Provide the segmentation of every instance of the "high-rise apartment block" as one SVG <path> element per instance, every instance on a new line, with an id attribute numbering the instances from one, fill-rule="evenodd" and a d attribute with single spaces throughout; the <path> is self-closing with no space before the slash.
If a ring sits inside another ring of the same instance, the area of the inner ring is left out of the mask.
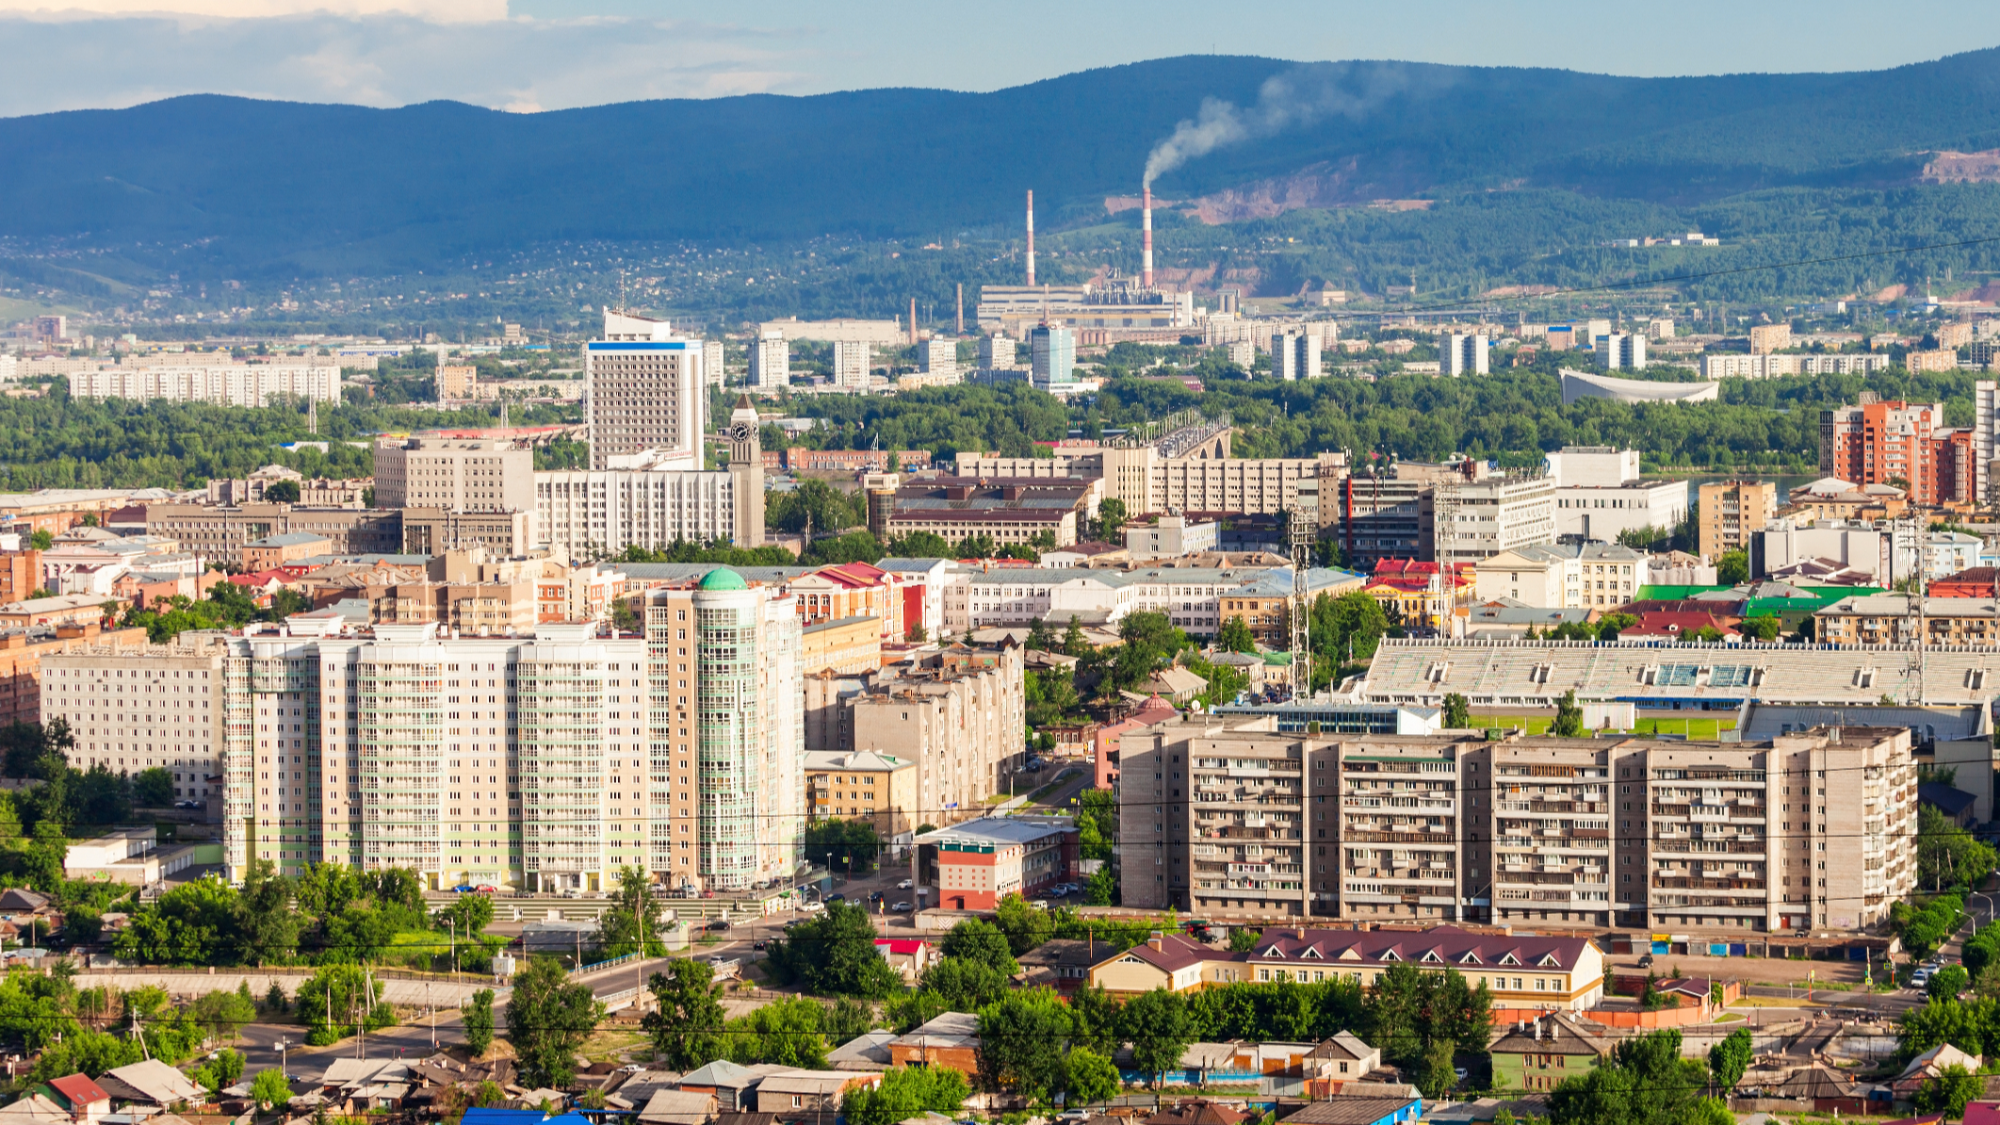
<path id="1" fill-rule="evenodd" d="M 873 354 L 873 345 L 863 340 L 836 339 L 831 342 L 831 378 L 834 386 L 864 391 L 868 386 Z"/>
<path id="2" fill-rule="evenodd" d="M 1293 330 L 1272 335 L 1270 343 L 1272 376 L 1280 380 L 1289 381 L 1316 378 L 1322 374 L 1322 338 Z"/>
<path id="3" fill-rule="evenodd" d="M 989 370 L 1014 370 L 1018 364 L 1018 342 L 1001 332 L 996 332 L 979 339 L 979 367 Z"/>
<path id="4" fill-rule="evenodd" d="M 933 338 L 919 343 L 918 358 L 920 371 L 948 382 L 955 382 L 959 375 L 959 370 L 956 338 Z M 934 385 L 946 385 L 942 382 Z"/>
<path id="5" fill-rule="evenodd" d="M 1031 352 L 1031 377 L 1035 387 L 1046 390 L 1065 389 L 1075 384 L 1075 334 L 1070 328 L 1042 323 L 1028 333 Z"/>
<path id="6" fill-rule="evenodd" d="M 1489 338 L 1483 334 L 1447 334 L 1439 336 L 1440 373 L 1449 376 L 1482 375 L 1490 374 Z"/>
<path id="7" fill-rule="evenodd" d="M 1647 366 L 1646 349 L 1646 338 L 1640 334 L 1610 333 L 1597 338 L 1594 343 L 1597 364 L 1609 370 L 1629 369 L 1640 370 Z"/>
<path id="8" fill-rule="evenodd" d="M 1712 561 L 1727 551 L 1747 548 L 1751 536 L 1762 529 L 1774 518 L 1778 503 L 1778 487 L 1776 483 L 1741 480 L 1699 485 L 1697 495 L 1699 552 Z"/>
<path id="9" fill-rule="evenodd" d="M 1789 348 L 1793 344 L 1790 323 L 1754 325 L 1749 328 L 1749 346 L 1751 354 L 1768 354 Z"/>
<path id="10" fill-rule="evenodd" d="M 726 374 L 726 347 L 722 340 L 706 340 L 703 344 L 703 375 L 706 386 L 719 387 L 724 385 Z"/>
<path id="11" fill-rule="evenodd" d="M 75 398 L 187 401 L 239 407 L 266 407 L 288 398 L 329 403 L 340 402 L 340 369 L 330 357 L 308 357 L 304 362 L 259 364 L 216 362 L 204 354 L 196 353 L 188 364 L 123 364 L 69 373 L 70 394 Z"/>
<path id="12" fill-rule="evenodd" d="M 200 633 L 137 653 L 89 652 L 51 658 L 50 714 L 76 725 L 83 760 L 137 765 L 143 755 L 224 787 L 225 852 L 232 878 L 261 858 L 294 875 L 312 862 L 338 862 L 363 870 L 410 866 L 434 889 L 470 882 L 543 890 L 606 889 L 628 865 L 679 888 L 737 890 L 794 872 L 804 814 L 798 617 L 791 596 L 718 569 L 702 579 L 647 592 L 644 637 L 599 638 L 596 625 L 540 624 L 535 636 L 453 637 L 434 624 L 377 625 L 364 636 L 314 635 L 277 627 L 232 638 Z"/>
<path id="13" fill-rule="evenodd" d="M 476 366 L 465 364 L 440 364 L 436 367 L 434 379 L 436 395 L 440 401 L 468 400 L 477 397 L 478 383 Z"/>
<path id="14" fill-rule="evenodd" d="M 1823 926 L 1850 929 L 1876 924 L 1914 885 L 1915 769 L 1905 728 L 1822 728 L 1755 742 L 1703 743 L 1508 737 L 1358 735 L 1281 732 L 1268 717 L 1226 726 L 1182 720 L 1123 735 L 1119 783 L 1121 888 L 1127 907 L 1176 908 L 1222 919 L 1334 917 L 1360 922 L 1449 922 L 1759 932 Z"/>
<path id="15" fill-rule="evenodd" d="M 420 438 L 379 441 L 374 452 L 376 504 L 384 508 L 435 507 L 451 511 L 533 511 L 534 505 L 533 452 L 504 441 Z"/>
<path id="16" fill-rule="evenodd" d="M 1926 507 L 1943 502 L 1938 495 L 1940 440 L 1948 438 L 1942 403 L 1910 403 L 1902 401 L 1867 401 L 1873 396 L 1865 395 L 1862 404 L 1821 411 L 1820 472 L 1857 485 L 1892 484 L 1906 489 L 1912 503 Z"/>
<path id="17" fill-rule="evenodd" d="M 702 467 L 707 387 L 702 372 L 704 358 L 702 342 L 674 336 L 669 322 L 608 310 L 604 311 L 604 338 L 585 344 L 586 421 L 592 468 L 610 468 L 611 458 L 655 450 L 683 461 L 688 469 Z"/>
<path id="18" fill-rule="evenodd" d="M 748 384 L 762 389 L 779 389 L 789 386 L 790 379 L 789 356 L 789 345 L 782 331 L 777 329 L 762 329 L 750 343 L 748 349 Z"/>

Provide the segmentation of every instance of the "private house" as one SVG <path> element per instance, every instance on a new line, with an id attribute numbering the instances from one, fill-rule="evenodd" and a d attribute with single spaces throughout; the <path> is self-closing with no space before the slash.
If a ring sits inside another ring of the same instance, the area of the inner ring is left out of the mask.
<path id="1" fill-rule="evenodd" d="M 1562 1013 L 1551 1013 L 1536 1019 L 1511 1025 L 1489 1048 L 1493 1071 L 1493 1089 L 1547 1092 L 1567 1078 L 1588 1072 L 1610 1053 L 1612 1040 L 1598 1033 L 1592 1025 Z"/>

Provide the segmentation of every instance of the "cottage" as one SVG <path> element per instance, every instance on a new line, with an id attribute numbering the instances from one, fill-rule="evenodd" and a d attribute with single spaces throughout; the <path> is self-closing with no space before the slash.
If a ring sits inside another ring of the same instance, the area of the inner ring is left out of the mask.
<path id="1" fill-rule="evenodd" d="M 1536 1019 L 1513 1024 L 1489 1047 L 1495 1090 L 1551 1091 L 1565 1079 L 1587 1073 L 1611 1052 L 1611 1041 L 1586 1022 L 1562 1013 L 1551 1013 Z"/>
<path id="2" fill-rule="evenodd" d="M 789 1069 L 765 1078 L 756 1089 L 758 1111 L 784 1116 L 797 1112 L 837 1112 L 843 1097 L 850 1090 L 879 1087 L 882 1081 L 882 1074 L 866 1072 Z"/>
<path id="3" fill-rule="evenodd" d="M 646 1125 L 702 1125 L 716 1113 L 717 1101 L 715 1095 L 696 1091 L 660 1089 L 654 1091 L 638 1114 L 638 1120 Z"/>
<path id="4" fill-rule="evenodd" d="M 54 1100 L 68 1112 L 71 1120 L 78 1125 L 95 1125 L 111 1111 L 111 1095 L 86 1075 L 78 1073 L 50 1080 L 47 1084 Z"/>
<path id="5" fill-rule="evenodd" d="M 180 1103 L 197 1103 L 206 1099 L 206 1091 L 173 1067 L 156 1059 L 150 1059 L 108 1071 L 97 1079 L 97 1084 L 115 1101 L 126 1104 L 155 1105 L 164 1108 Z"/>
<path id="6" fill-rule="evenodd" d="M 973 1013 L 945 1012 L 910 1032 L 890 1041 L 888 1046 L 892 1062 L 895 1066 L 943 1066 L 958 1070 L 969 1077 L 977 1075 L 979 1054 L 978 1017 Z"/>
<path id="7" fill-rule="evenodd" d="M 867 1032 L 828 1053 L 826 1059 L 829 1069 L 844 1071 L 886 1071 L 892 1063 L 889 1045 L 897 1036 L 891 1031 L 879 1029 Z"/>

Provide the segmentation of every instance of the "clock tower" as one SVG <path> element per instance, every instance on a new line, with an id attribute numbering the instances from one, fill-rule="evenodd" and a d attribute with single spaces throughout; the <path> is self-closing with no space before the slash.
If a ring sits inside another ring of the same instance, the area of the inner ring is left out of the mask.
<path id="1" fill-rule="evenodd" d="M 751 548 L 765 545 L 764 530 L 765 501 L 764 492 L 764 469 L 757 411 L 745 395 L 740 395 L 729 417 L 727 433 L 729 444 L 729 472 L 732 479 L 734 543 L 738 547 Z"/>

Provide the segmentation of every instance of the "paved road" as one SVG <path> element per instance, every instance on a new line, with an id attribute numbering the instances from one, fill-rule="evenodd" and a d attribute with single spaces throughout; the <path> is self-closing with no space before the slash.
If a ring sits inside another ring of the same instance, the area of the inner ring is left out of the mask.
<path id="1" fill-rule="evenodd" d="M 317 1081 L 335 1059 L 356 1057 L 421 1059 L 432 1054 L 433 1031 L 428 1020 L 419 1025 L 406 1025 L 368 1033 L 359 1043 L 352 1037 L 327 1047 L 307 1047 L 302 1044 L 304 1029 L 295 1025 L 255 1024 L 246 1026 L 238 1049 L 246 1056 L 246 1076 L 280 1066 L 280 1052 L 275 1045 L 281 1040 L 288 1043 L 282 1063 L 291 1078 Z M 441 1010 L 436 1017 L 436 1041 L 440 1048 L 464 1044 L 461 1018 L 456 1010 Z M 496 1011 L 496 1016 L 504 1028 L 504 1012 Z"/>

